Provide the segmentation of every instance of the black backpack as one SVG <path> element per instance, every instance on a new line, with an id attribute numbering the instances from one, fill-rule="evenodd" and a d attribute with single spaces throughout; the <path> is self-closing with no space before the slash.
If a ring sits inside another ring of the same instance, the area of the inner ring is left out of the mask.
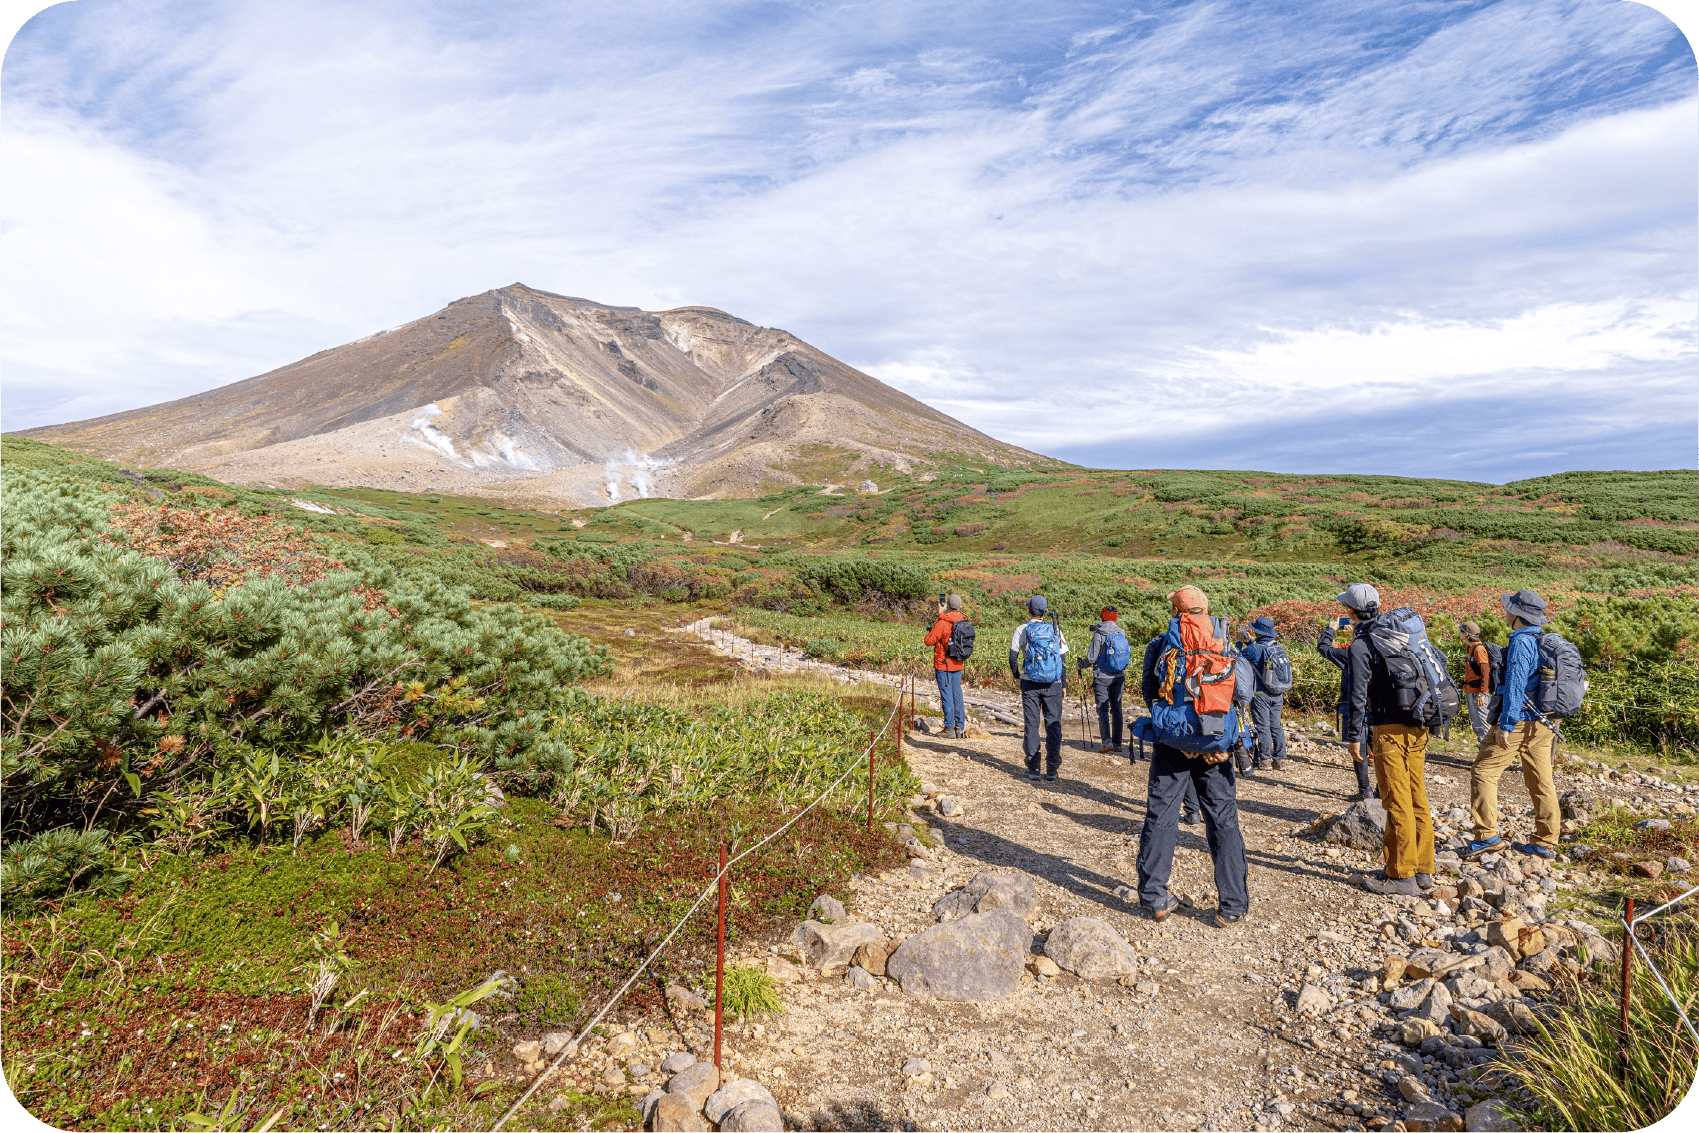
<path id="1" fill-rule="evenodd" d="M 1494 693 L 1498 693 L 1502 685 L 1505 672 L 1505 665 L 1504 648 L 1496 643 L 1486 642 L 1485 646 L 1489 657 L 1490 685 Z"/>
<path id="2" fill-rule="evenodd" d="M 1539 636 L 1538 679 L 1532 699 L 1534 708 L 1544 716 L 1562 719 L 1573 716 L 1580 710 L 1588 685 L 1585 668 L 1576 645 L 1555 633 L 1545 631 Z"/>
<path id="3" fill-rule="evenodd" d="M 954 623 L 945 650 L 946 656 L 956 661 L 965 661 L 972 655 L 975 643 L 975 627 L 968 621 L 964 619 Z"/>

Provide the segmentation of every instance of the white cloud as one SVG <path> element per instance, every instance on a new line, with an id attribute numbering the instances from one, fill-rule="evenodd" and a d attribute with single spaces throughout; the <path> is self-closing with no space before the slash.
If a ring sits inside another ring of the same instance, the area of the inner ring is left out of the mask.
<path id="1" fill-rule="evenodd" d="M 3 294 L 8 429 L 127 408 L 252 374 L 512 281 L 649 308 L 700 302 L 791 331 L 989 432 L 1039 450 L 1071 444 L 1082 411 L 1096 435 L 1136 438 L 1167 421 L 1186 384 L 1206 379 L 1256 398 L 1260 413 L 1314 415 L 1359 380 L 1392 397 L 1447 398 L 1459 379 L 1582 389 L 1603 379 L 1663 397 L 1660 373 L 1691 363 L 1695 214 L 1692 68 L 1658 18 L 1630 5 L 1503 3 L 1476 9 L 1362 2 L 1298 10 L 1203 4 L 1125 19 L 1118 9 L 871 4 L 857 14 L 667 4 L 631 11 L 515 7 L 495 22 L 469 10 L 342 6 L 80 4 L 15 43 L 6 70 Z"/>

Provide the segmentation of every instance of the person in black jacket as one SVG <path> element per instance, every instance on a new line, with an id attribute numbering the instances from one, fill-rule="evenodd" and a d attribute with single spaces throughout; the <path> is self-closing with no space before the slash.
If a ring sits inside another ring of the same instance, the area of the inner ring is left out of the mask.
<path id="1" fill-rule="evenodd" d="M 1335 627 L 1331 623 L 1323 626 L 1316 645 L 1318 654 L 1341 670 L 1340 700 L 1335 709 L 1340 719 L 1340 739 L 1345 740 L 1349 733 L 1349 705 L 1346 701 L 1346 680 L 1345 675 L 1348 665 L 1349 649 L 1334 645 Z M 1370 757 L 1359 747 L 1359 753 L 1353 760 L 1358 790 L 1352 801 L 1361 801 L 1378 796 L 1370 781 L 1369 768 Z"/>
<path id="2" fill-rule="evenodd" d="M 1355 760 L 1371 742 L 1381 803 L 1386 809 L 1385 866 L 1379 877 L 1365 877 L 1363 886 L 1378 894 L 1417 897 L 1434 886 L 1434 834 L 1425 785 L 1426 726 L 1397 704 L 1396 687 L 1371 638 L 1380 600 L 1373 587 L 1359 582 L 1339 595 L 1339 601 L 1352 611 L 1356 631 L 1348 650 L 1345 684 L 1349 712 L 1348 749 Z"/>
<path id="3" fill-rule="evenodd" d="M 1158 922 L 1166 918 L 1179 904 L 1167 890 L 1179 834 L 1177 823 L 1188 789 L 1194 790 L 1204 819 L 1206 839 L 1213 860 L 1218 907 L 1210 922 L 1221 928 L 1239 923 L 1249 910 L 1248 866 L 1243 836 L 1239 825 L 1233 762 L 1228 753 L 1196 756 L 1158 742 L 1152 748 L 1145 815 L 1137 858 L 1139 898 Z M 1140 692 L 1148 710 L 1162 687 L 1156 668 L 1165 644 L 1161 634 L 1145 647 Z M 1195 586 L 1184 586 L 1169 596 L 1175 615 L 1208 613 L 1207 597 Z"/>

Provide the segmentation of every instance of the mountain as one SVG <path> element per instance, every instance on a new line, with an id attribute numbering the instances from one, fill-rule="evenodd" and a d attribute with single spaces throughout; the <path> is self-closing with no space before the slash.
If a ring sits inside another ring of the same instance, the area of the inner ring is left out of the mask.
<path id="1" fill-rule="evenodd" d="M 516 284 L 456 301 L 432 315 L 205 393 L 96 419 L 29 430 L 26 435 L 130 464 L 191 470 L 236 483 L 292 487 L 316 484 L 467 493 L 541 504 L 584 506 L 652 495 L 686 498 L 750 496 L 797 484 L 857 482 L 885 466 L 907 471 L 947 455 L 1020 468 L 1055 463 L 980 433 L 779 330 L 764 328 L 706 306 L 652 312 L 567 297 Z"/>

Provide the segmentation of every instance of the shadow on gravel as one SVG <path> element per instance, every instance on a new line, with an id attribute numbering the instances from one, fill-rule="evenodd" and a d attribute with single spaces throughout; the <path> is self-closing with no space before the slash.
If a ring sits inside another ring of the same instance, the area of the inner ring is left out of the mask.
<path id="1" fill-rule="evenodd" d="M 801 1127 L 823 1131 L 878 1130 L 905 1130 L 915 1128 L 909 1121 L 889 1114 L 879 1106 L 863 1103 L 837 1104 L 826 1110 L 815 1110 Z"/>

